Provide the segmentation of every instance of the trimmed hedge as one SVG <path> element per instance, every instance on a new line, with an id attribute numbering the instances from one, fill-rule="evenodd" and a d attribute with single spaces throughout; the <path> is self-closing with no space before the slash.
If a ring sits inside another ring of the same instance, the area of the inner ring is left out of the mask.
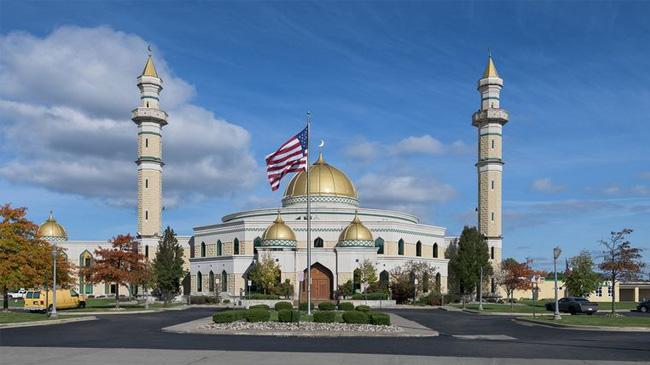
<path id="1" fill-rule="evenodd" d="M 299 311 L 295 311 L 291 309 L 283 309 L 278 311 L 278 322 L 291 322 L 296 323 L 300 321 L 300 313 Z"/>
<path id="2" fill-rule="evenodd" d="M 323 311 L 318 311 L 314 312 L 313 317 L 313 321 L 317 323 L 332 323 L 336 321 L 336 312 L 335 312 L 331 310 L 325 310 Z"/>
<path id="3" fill-rule="evenodd" d="M 370 311 L 370 307 L 366 305 L 360 305 L 356 306 L 355 310 L 363 312 L 368 312 Z"/>
<path id="4" fill-rule="evenodd" d="M 277 295 L 269 294 L 253 293 L 249 295 L 249 299 L 254 300 L 267 300 L 267 299 L 271 300 L 275 300 L 279 299 L 279 296 Z"/>
<path id="5" fill-rule="evenodd" d="M 318 309 L 322 311 L 332 311 L 336 309 L 336 307 L 334 303 L 330 302 L 322 302 L 318 304 Z"/>
<path id="6" fill-rule="evenodd" d="M 304 311 L 308 310 L 307 309 L 307 303 L 300 303 L 299 308 L 299 310 Z M 311 308 L 314 309 L 315 307 L 314 303 L 312 303 Z"/>
<path id="7" fill-rule="evenodd" d="M 359 293 L 353 294 L 352 299 L 355 300 L 384 300 L 388 299 L 388 294 L 384 292 L 372 292 L 370 293 L 364 293 L 366 294 Z"/>
<path id="8" fill-rule="evenodd" d="M 356 311 L 348 311 L 344 312 L 342 316 L 343 320 L 346 323 L 359 324 L 365 324 L 369 323 L 369 319 L 367 314 L 365 312 L 354 310 Z"/>
<path id="9" fill-rule="evenodd" d="M 276 304 L 275 302 L 274 308 L 276 311 L 285 310 L 292 310 L 293 308 L 293 307 L 292 303 L 288 302 L 277 302 Z"/>
<path id="10" fill-rule="evenodd" d="M 375 325 L 385 325 L 387 326 L 391 324 L 389 315 L 385 313 L 372 312 L 370 313 L 369 314 L 369 323 Z"/>
<path id="11" fill-rule="evenodd" d="M 270 310 L 270 307 L 268 305 L 264 304 L 256 304 L 258 305 L 253 305 L 248 308 L 251 309 L 259 309 Z"/>
<path id="12" fill-rule="evenodd" d="M 251 309 L 247 311 L 245 316 L 247 321 L 250 322 L 268 322 L 270 318 L 270 313 L 268 310 L 262 309 Z"/>
<path id="13" fill-rule="evenodd" d="M 246 310 L 229 310 L 227 311 L 218 312 L 213 315 L 213 321 L 216 323 L 229 323 L 245 319 L 247 312 Z"/>
<path id="14" fill-rule="evenodd" d="M 338 304 L 338 309 L 343 311 L 347 311 L 354 310 L 354 304 L 350 302 L 342 302 Z"/>

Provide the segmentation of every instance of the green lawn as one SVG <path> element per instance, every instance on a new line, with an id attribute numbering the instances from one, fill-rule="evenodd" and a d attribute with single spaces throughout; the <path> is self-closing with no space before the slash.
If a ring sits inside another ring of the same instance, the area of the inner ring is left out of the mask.
<path id="1" fill-rule="evenodd" d="M 4 312 L 0 311 L 0 323 L 13 323 L 35 321 L 44 320 L 48 319 L 47 315 L 42 313 L 38 313 L 22 312 L 23 311 L 15 312 Z"/>
<path id="2" fill-rule="evenodd" d="M 562 314 L 562 319 L 557 321 L 553 320 L 552 317 L 544 317 L 535 319 L 535 321 L 542 323 L 556 323 L 570 325 L 603 326 L 620 327 L 650 327 L 650 315 L 646 316 L 631 316 L 611 317 L 603 315 L 566 315 Z M 525 318 L 529 320 L 531 318 Z"/>
<path id="3" fill-rule="evenodd" d="M 545 308 L 545 303 L 549 302 L 549 300 L 544 300 L 536 301 L 533 308 L 533 300 L 521 300 L 512 306 L 512 310 L 510 304 L 483 303 L 484 312 L 526 313 L 532 313 L 534 307 L 536 313 L 542 313 L 547 312 Z M 618 309 L 623 309 L 627 310 L 636 309 L 637 303 L 635 302 L 617 302 L 615 307 Z M 611 303 L 603 302 L 598 302 L 599 312 L 608 312 L 611 308 Z M 467 304 L 464 308 L 471 310 L 478 310 L 478 304 Z M 450 305 L 461 308 L 462 308 L 462 304 L 455 303 Z"/>

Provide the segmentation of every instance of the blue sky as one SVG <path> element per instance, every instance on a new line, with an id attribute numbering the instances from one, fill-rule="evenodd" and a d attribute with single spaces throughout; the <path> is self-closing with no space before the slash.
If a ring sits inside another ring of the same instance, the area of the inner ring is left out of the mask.
<path id="1" fill-rule="evenodd" d="M 165 222 L 183 234 L 191 234 L 192 227 L 219 221 L 222 215 L 247 208 L 278 206 L 282 194 L 270 192 L 264 176 L 263 157 L 302 127 L 305 111 L 313 112 L 313 138 L 326 140 L 325 158 L 348 173 L 357 185 L 364 206 L 396 208 L 416 213 L 427 223 L 448 227 L 449 233 L 458 235 L 464 224 L 474 224 L 476 133 L 469 119 L 480 103 L 475 84 L 485 65 L 488 47 L 505 82 L 501 104 L 512 116 L 504 131 L 504 255 L 532 259 L 542 267 L 548 267 L 552 246 L 561 245 L 569 256 L 583 249 L 598 252 L 598 240 L 623 227 L 633 228 L 632 243 L 650 250 L 650 138 L 647 119 L 650 114 L 650 29 L 648 4 L 609 2 L 498 2 L 407 2 L 238 3 L 222 2 L 0 2 L 0 201 L 29 207 L 30 218 L 40 223 L 52 208 L 72 239 L 100 239 L 135 230 L 135 155 L 136 131 L 128 113 L 139 102 L 135 80 L 146 60 L 146 43 L 154 48 L 156 63 L 166 83 L 162 103 L 170 113 L 170 125 L 165 128 Z"/>

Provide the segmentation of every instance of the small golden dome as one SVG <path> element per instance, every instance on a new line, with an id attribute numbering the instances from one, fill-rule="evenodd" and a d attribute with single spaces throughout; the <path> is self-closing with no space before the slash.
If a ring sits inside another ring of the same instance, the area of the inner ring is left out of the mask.
<path id="1" fill-rule="evenodd" d="M 159 78 L 159 77 L 155 68 L 152 57 L 153 56 L 149 55 L 146 63 L 142 73 L 142 76 L 148 76 L 152 77 Z"/>
<path id="2" fill-rule="evenodd" d="M 46 240 L 55 241 L 61 241 L 69 239 L 63 226 L 58 223 L 54 218 L 52 213 L 50 210 L 50 214 L 47 220 L 39 227 L 38 231 L 38 235 L 42 238 Z"/>
<path id="3" fill-rule="evenodd" d="M 341 232 L 337 246 L 348 247 L 370 247 L 374 246 L 373 236 L 369 229 L 363 225 L 355 211 L 355 216 L 351 223 Z"/>
<path id="4" fill-rule="evenodd" d="M 482 78 L 499 78 L 495 64 L 490 54 L 488 58 L 488 62 L 484 71 Z"/>
<path id="5" fill-rule="evenodd" d="M 357 192 L 351 180 L 340 170 L 328 164 L 324 159 L 322 153 L 320 153 L 318 159 L 313 165 L 309 167 L 310 187 L 310 195 L 323 195 L 347 197 L 357 199 Z M 307 175 L 305 171 L 302 171 L 293 177 L 286 189 L 284 196 L 285 198 L 303 196 L 307 195 Z"/>
<path id="6" fill-rule="evenodd" d="M 281 217 L 279 211 L 275 220 L 264 232 L 262 236 L 262 246 L 266 247 L 273 246 L 278 246 L 295 247 L 296 243 L 296 237 L 294 232 L 289 226 L 285 224 Z"/>

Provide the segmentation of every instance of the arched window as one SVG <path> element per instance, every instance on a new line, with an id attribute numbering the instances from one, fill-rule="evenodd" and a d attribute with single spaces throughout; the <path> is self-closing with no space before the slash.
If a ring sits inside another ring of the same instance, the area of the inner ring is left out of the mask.
<path id="1" fill-rule="evenodd" d="M 377 250 L 377 254 L 384 254 L 384 240 L 380 237 L 375 240 L 375 246 Z"/>
<path id="2" fill-rule="evenodd" d="M 493 259 L 495 258 L 495 248 L 493 245 L 490 249 L 490 258 Z"/>
<path id="3" fill-rule="evenodd" d="M 386 289 L 389 287 L 389 275 L 388 271 L 384 270 L 380 273 L 379 277 L 380 283 L 381 288 Z"/>
<path id="4" fill-rule="evenodd" d="M 201 252 L 200 250 L 201 255 L 199 256 L 204 257 L 206 256 L 206 246 L 205 242 L 201 242 Z"/>
<path id="5" fill-rule="evenodd" d="M 421 255 L 422 257 L 422 243 L 419 241 L 417 241 L 416 246 L 416 256 L 420 257 Z"/>
<path id="6" fill-rule="evenodd" d="M 148 258 L 149 256 L 149 246 L 147 245 L 145 245 L 145 257 Z"/>
<path id="7" fill-rule="evenodd" d="M 209 274 L 209 292 L 214 292 L 215 288 L 214 287 L 215 279 L 213 271 L 210 271 Z"/>
<path id="8" fill-rule="evenodd" d="M 197 273 L 197 292 L 202 292 L 202 286 L 203 284 L 202 279 L 202 275 L 200 271 L 198 272 Z"/>
<path id="9" fill-rule="evenodd" d="M 361 270 L 358 268 L 353 271 L 353 291 L 356 292 L 357 290 L 361 290 Z"/>
<path id="10" fill-rule="evenodd" d="M 233 254 L 235 255 L 239 255 L 240 249 L 240 244 L 238 239 L 236 237 L 233 242 Z"/>
<path id="11" fill-rule="evenodd" d="M 436 243 L 434 243 L 433 248 L 433 256 L 434 258 L 438 258 L 439 257 L 438 248 L 438 244 Z"/>
<path id="12" fill-rule="evenodd" d="M 79 261 L 79 265 L 81 270 L 87 269 L 91 267 L 93 259 L 92 255 L 89 251 L 85 250 L 80 254 Z M 86 282 L 87 280 L 87 275 L 79 275 L 79 292 L 82 294 L 93 294 L 93 285 Z"/>
<path id="13" fill-rule="evenodd" d="M 401 238 L 398 242 L 398 255 L 404 255 L 404 240 L 402 239 Z"/>
<path id="14" fill-rule="evenodd" d="M 221 241 L 219 239 L 217 242 L 217 256 L 222 256 L 222 252 L 223 248 L 222 246 L 223 246 Z"/>
<path id="15" fill-rule="evenodd" d="M 224 270 L 223 269 L 221 276 L 221 291 L 223 292 L 227 292 L 228 290 L 228 284 L 227 280 L 228 280 L 227 276 L 228 276 L 227 272 Z"/>
<path id="16" fill-rule="evenodd" d="M 440 273 L 436 273 L 435 278 L 435 288 L 437 292 L 440 292 L 441 290 L 441 277 Z"/>
<path id="17" fill-rule="evenodd" d="M 260 237 L 256 237 L 254 240 L 254 254 L 258 253 L 257 252 L 257 248 L 262 246 L 262 239 Z"/>
<path id="18" fill-rule="evenodd" d="M 314 240 L 314 247 L 316 248 L 320 248 L 324 247 L 324 242 L 322 238 L 318 237 Z"/>

